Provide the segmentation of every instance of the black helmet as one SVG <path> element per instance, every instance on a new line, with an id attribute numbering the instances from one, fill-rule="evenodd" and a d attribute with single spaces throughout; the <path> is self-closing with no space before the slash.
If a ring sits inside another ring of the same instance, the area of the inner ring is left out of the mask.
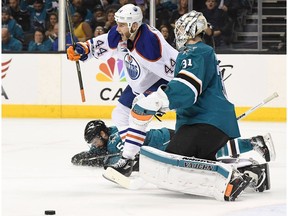
<path id="1" fill-rule="evenodd" d="M 84 134 L 84 138 L 87 143 L 90 143 L 96 136 L 100 136 L 100 131 L 105 131 L 103 132 L 108 133 L 108 129 L 104 122 L 100 120 L 95 120 L 88 122 L 85 128 Z"/>

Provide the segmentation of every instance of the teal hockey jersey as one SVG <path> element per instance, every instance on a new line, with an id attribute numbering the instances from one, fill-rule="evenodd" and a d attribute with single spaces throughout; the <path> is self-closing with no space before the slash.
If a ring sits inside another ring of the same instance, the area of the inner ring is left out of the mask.
<path id="1" fill-rule="evenodd" d="M 204 123 L 212 125 L 221 130 L 231 138 L 235 138 L 240 136 L 238 125 L 235 112 L 234 105 L 228 101 L 226 94 L 217 59 L 213 48 L 202 42 L 199 42 L 195 44 L 187 44 L 183 50 L 179 52 L 174 73 L 174 78 L 169 82 L 165 92 L 169 100 L 169 109 L 176 109 L 176 131 L 183 125 L 190 125 L 198 123 Z"/>
<path id="2" fill-rule="evenodd" d="M 166 128 L 162 128 L 160 129 L 152 129 L 147 132 L 145 140 L 143 144 L 144 145 L 150 146 L 164 151 L 168 144 L 170 140 L 170 134 L 168 129 Z M 112 154 L 119 153 L 123 150 L 124 144 L 121 139 L 119 134 L 118 131 L 117 127 L 113 126 L 109 128 L 109 138 L 107 144 L 106 154 Z M 121 156 L 113 156 L 108 158 L 108 161 L 106 161 L 107 164 L 111 164 L 117 162 Z M 98 151 L 101 149 L 95 147 L 94 151 Z"/>

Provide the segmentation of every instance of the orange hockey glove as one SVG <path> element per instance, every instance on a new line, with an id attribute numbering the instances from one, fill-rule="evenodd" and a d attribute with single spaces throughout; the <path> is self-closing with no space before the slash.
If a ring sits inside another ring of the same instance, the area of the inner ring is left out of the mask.
<path id="1" fill-rule="evenodd" d="M 76 54 L 73 48 L 73 46 L 69 46 L 66 52 L 67 52 L 67 58 L 72 61 L 79 61 L 81 56 L 79 55 L 81 54 Z"/>
<path id="2" fill-rule="evenodd" d="M 87 58 L 87 54 L 89 53 L 89 47 L 87 43 L 85 42 L 77 42 L 75 46 L 75 49 L 73 49 L 73 46 L 68 47 L 67 51 L 67 55 L 69 60 L 74 61 L 82 60 Z"/>

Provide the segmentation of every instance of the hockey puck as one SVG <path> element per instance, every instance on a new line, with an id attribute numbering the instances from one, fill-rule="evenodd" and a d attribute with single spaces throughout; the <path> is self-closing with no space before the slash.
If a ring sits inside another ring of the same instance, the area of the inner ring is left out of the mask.
<path id="1" fill-rule="evenodd" d="M 56 211 L 54 210 L 45 210 L 45 215 L 55 215 L 56 213 Z"/>

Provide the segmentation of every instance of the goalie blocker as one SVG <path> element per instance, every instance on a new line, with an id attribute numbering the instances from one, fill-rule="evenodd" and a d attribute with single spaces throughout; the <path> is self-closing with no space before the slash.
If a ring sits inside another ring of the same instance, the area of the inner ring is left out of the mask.
<path id="1" fill-rule="evenodd" d="M 161 188 L 184 193 L 189 194 L 212 197 L 218 200 L 234 201 L 249 184 L 251 177 L 238 171 L 231 165 L 215 161 L 211 161 L 192 157 L 188 157 L 167 153 L 147 146 L 143 146 L 140 151 L 140 176 L 145 180 Z"/>

